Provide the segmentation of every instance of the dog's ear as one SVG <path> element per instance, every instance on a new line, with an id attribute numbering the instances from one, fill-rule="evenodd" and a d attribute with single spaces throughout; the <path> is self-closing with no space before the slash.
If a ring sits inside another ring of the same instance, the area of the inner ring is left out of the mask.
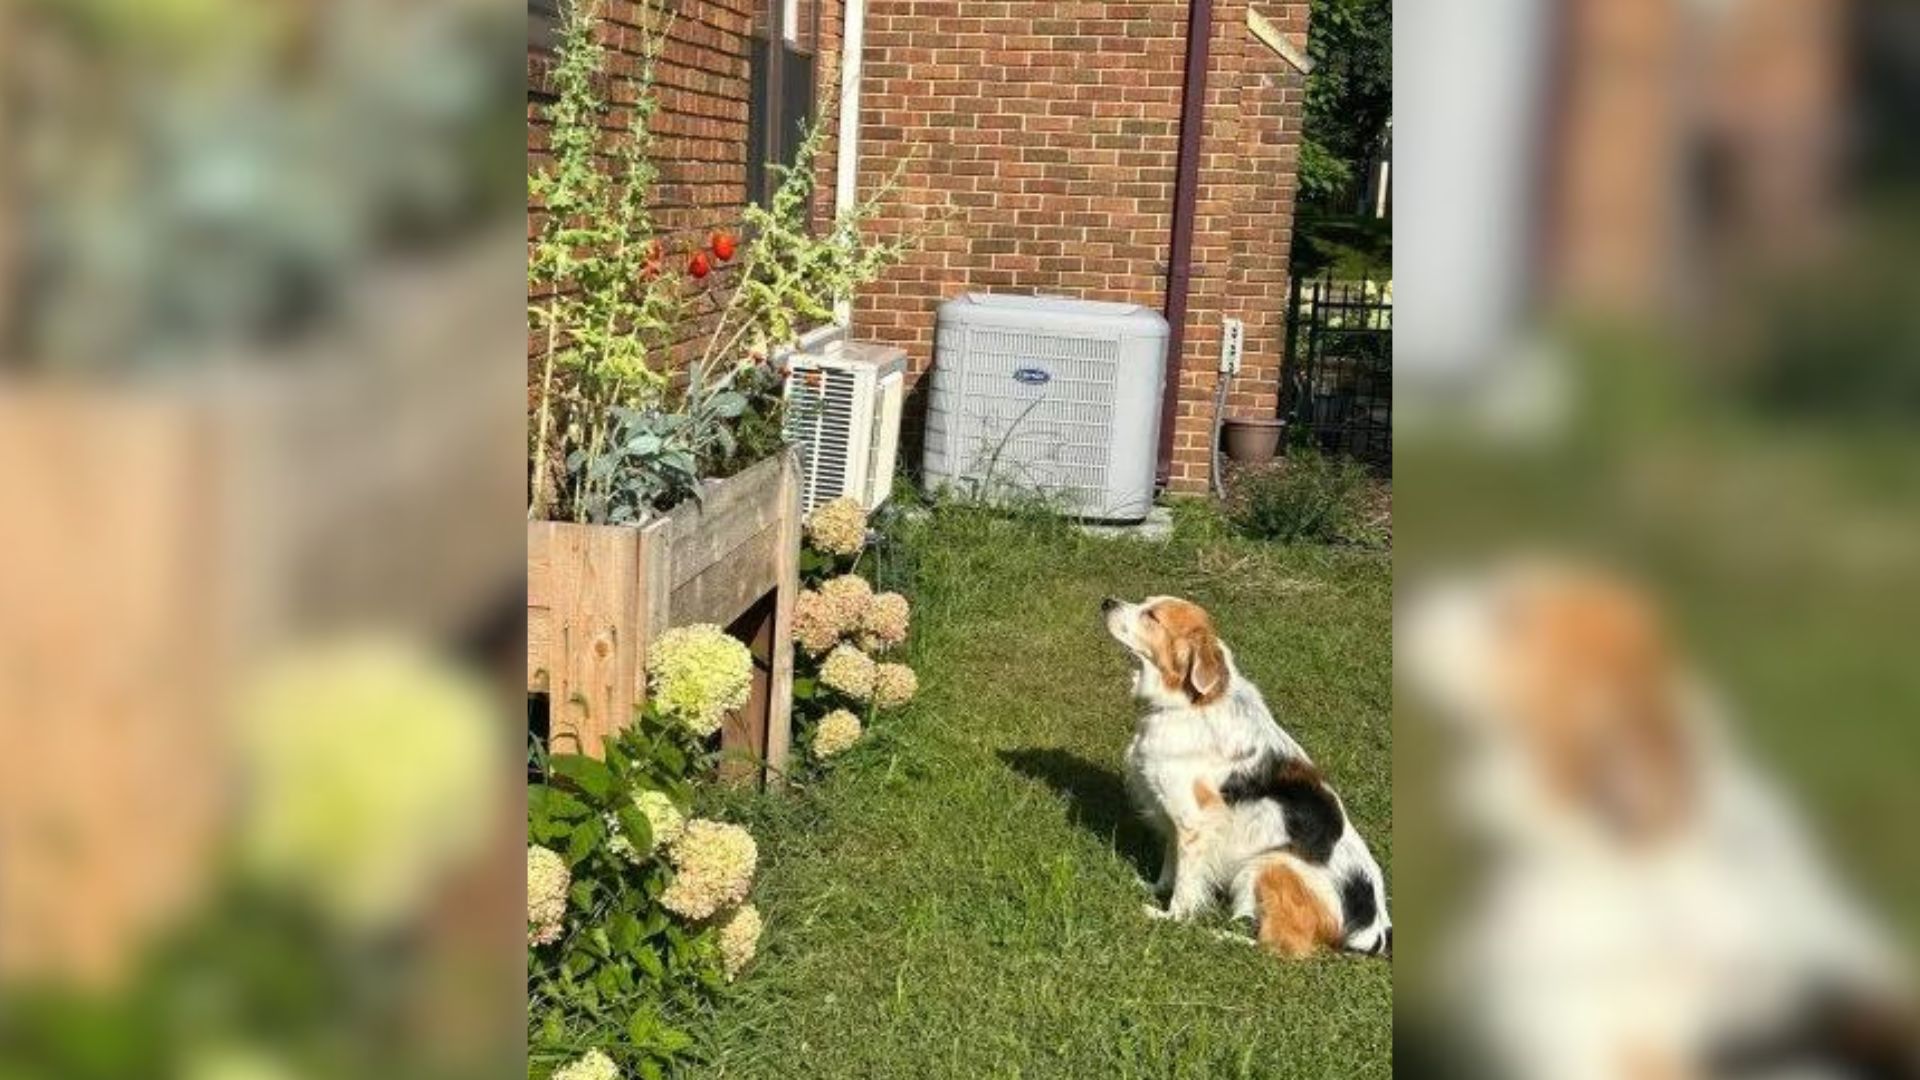
<path id="1" fill-rule="evenodd" d="M 1200 627 L 1191 632 L 1181 643 L 1188 653 L 1185 677 L 1186 686 L 1196 703 L 1207 703 L 1217 699 L 1226 691 L 1228 672 L 1224 651 L 1217 637 L 1208 628 Z"/>

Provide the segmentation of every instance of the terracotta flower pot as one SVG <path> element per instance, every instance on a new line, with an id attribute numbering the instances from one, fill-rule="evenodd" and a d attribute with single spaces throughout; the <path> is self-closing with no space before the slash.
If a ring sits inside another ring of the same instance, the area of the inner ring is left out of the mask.
<path id="1" fill-rule="evenodd" d="M 1285 424 L 1282 419 L 1229 419 L 1224 422 L 1222 439 L 1224 452 L 1230 460 L 1243 465 L 1261 465 L 1272 461 L 1276 455 Z"/>

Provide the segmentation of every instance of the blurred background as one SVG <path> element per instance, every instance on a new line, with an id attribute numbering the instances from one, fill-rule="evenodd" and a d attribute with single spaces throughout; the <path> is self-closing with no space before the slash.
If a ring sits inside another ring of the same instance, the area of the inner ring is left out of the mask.
<path id="1" fill-rule="evenodd" d="M 238 0 L 0 0 L 0 464 L 0 936 L 0 1077 L 322 1077 L 516 1075 L 521 1063 L 520 821 L 523 453 L 523 15 L 517 8 L 452 0 L 293 2 Z"/>
<path id="2" fill-rule="evenodd" d="M 1920 854 L 1909 825 L 1920 818 L 1920 668 L 1911 661 L 1920 633 L 1920 64 L 1920 6 L 1895 0 L 1443 0 L 1397 6 L 1395 72 L 1400 332 L 1396 340 L 1397 596 L 1460 569 L 1537 556 L 1611 567 L 1661 611 L 1674 646 L 1730 703 L 1730 727 L 1808 824 L 1835 873 L 1909 951 L 1920 924 Z M 1491 866 L 1448 813 L 1449 756 L 1418 693 L 1402 693 L 1396 730 L 1397 913 L 1404 958 L 1396 978 L 1400 1065 L 1430 1072 L 1465 1036 L 1433 1037 L 1454 1013 L 1431 991 Z M 1707 1062 L 1687 1061 L 1660 1075 L 1712 1075 Z M 1581 1076 L 1623 1074 L 1593 1063 Z"/>

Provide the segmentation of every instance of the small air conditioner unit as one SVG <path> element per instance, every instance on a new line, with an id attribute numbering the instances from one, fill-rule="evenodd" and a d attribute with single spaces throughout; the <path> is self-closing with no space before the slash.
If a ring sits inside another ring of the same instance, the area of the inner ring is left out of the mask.
<path id="1" fill-rule="evenodd" d="M 787 409 L 785 427 L 788 440 L 798 451 L 802 473 L 802 502 L 804 512 L 840 496 L 854 496 L 868 511 L 880 506 L 890 495 L 897 456 L 906 371 L 905 351 L 875 344 L 832 341 L 822 346 L 792 353 L 786 387 Z"/>
<path id="2" fill-rule="evenodd" d="M 942 303 L 937 318 L 936 351 L 928 400 L 923 477 L 928 489 L 952 488 L 989 503 L 1010 503 L 1036 495 L 1087 520 L 1136 521 L 1145 517 L 1153 504 L 1168 324 L 1156 311 L 1135 304 L 973 293 Z"/>

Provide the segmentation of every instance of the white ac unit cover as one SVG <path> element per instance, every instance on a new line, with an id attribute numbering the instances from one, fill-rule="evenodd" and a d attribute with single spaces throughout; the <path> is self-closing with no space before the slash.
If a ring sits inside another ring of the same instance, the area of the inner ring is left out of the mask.
<path id="1" fill-rule="evenodd" d="M 870 511 L 883 503 L 890 494 L 897 455 L 906 364 L 903 350 L 873 344 L 833 342 L 815 350 L 791 353 L 787 390 L 786 435 L 800 458 L 803 510 L 809 512 L 817 505 L 842 496 L 854 496 Z"/>
<path id="2" fill-rule="evenodd" d="M 1038 496 L 1070 513 L 1092 520 L 1135 521 L 1145 518 L 1153 501 L 1168 328 L 1161 314 L 1137 304 L 972 293 L 949 301 L 939 308 L 935 357 L 928 400 L 923 478 L 929 491 L 951 487 L 997 505 Z"/>

